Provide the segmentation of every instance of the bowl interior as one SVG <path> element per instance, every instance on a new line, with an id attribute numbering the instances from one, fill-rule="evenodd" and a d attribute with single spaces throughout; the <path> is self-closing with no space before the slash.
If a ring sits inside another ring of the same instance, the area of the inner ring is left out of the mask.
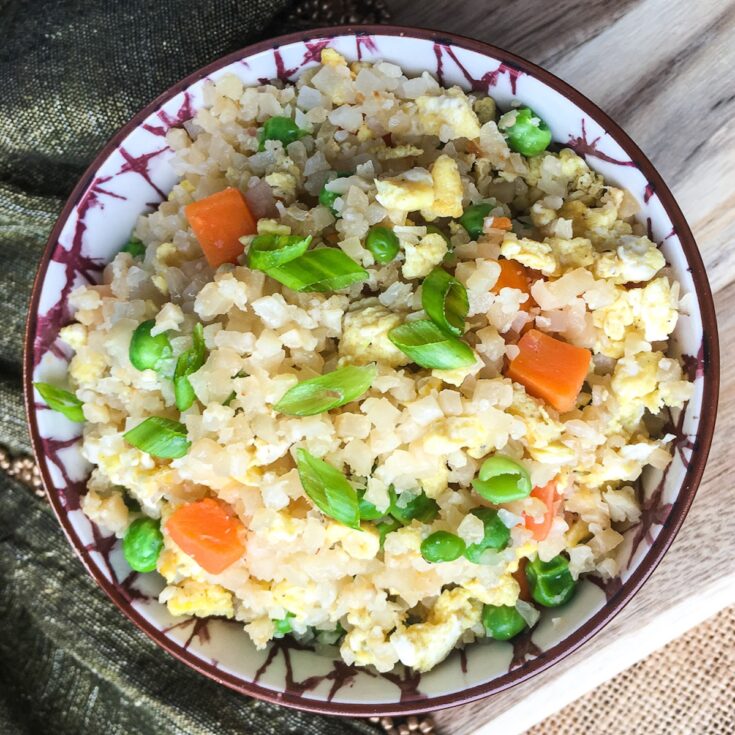
<path id="1" fill-rule="evenodd" d="M 350 59 L 387 60 L 416 75 L 427 70 L 445 84 L 490 92 L 505 109 L 516 99 L 531 105 L 550 125 L 555 141 L 573 148 L 609 181 L 628 189 L 641 205 L 640 217 L 662 249 L 687 299 L 672 341 L 674 351 L 684 357 L 689 374 L 696 384 L 695 395 L 684 412 L 671 417 L 676 446 L 673 461 L 666 472 L 646 472 L 643 478 L 644 510 L 640 523 L 625 534 L 620 577 L 604 583 L 585 580 L 573 602 L 543 618 L 532 634 L 510 643 L 478 643 L 452 655 L 432 672 L 422 675 L 402 670 L 383 675 L 345 666 L 337 656 L 322 655 L 281 640 L 263 652 L 255 650 L 239 624 L 225 621 L 173 618 L 155 598 L 162 585 L 156 575 L 132 575 L 122 559 L 118 543 L 88 521 L 78 506 L 89 467 L 79 453 L 79 427 L 29 398 L 29 418 L 36 451 L 49 494 L 69 539 L 101 586 L 132 619 L 165 648 L 204 673 L 246 693 L 303 708 L 346 714 L 365 714 L 423 710 L 471 699 L 503 688 L 539 670 L 570 651 L 607 621 L 642 583 L 672 539 L 690 503 L 705 458 L 692 461 L 694 451 L 706 455 L 709 429 L 700 426 L 700 407 L 712 384 L 705 368 L 705 348 L 700 301 L 709 293 L 690 235 L 673 201 L 645 159 L 589 102 L 522 60 L 464 39 L 442 40 L 431 33 L 387 28 L 368 32 L 323 32 L 262 44 L 224 59 L 176 86 L 121 131 L 96 161 L 71 198 L 51 238 L 40 272 L 29 321 L 27 379 L 63 382 L 70 354 L 58 338 L 58 330 L 72 319 L 67 297 L 76 284 L 98 281 L 103 267 L 126 241 L 138 215 L 163 199 L 176 181 L 165 131 L 188 120 L 202 103 L 204 81 L 234 73 L 249 85 L 273 78 L 292 79 L 319 60 L 320 51 L 328 44 Z"/>

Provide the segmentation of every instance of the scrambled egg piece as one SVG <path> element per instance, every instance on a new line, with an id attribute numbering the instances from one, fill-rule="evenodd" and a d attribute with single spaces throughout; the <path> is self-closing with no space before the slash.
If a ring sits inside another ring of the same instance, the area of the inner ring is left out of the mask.
<path id="1" fill-rule="evenodd" d="M 443 143 L 458 138 L 477 139 L 480 133 L 480 125 L 477 116 L 473 110 L 469 99 L 460 89 L 455 87 L 442 94 L 435 96 L 421 96 L 416 99 L 416 103 L 418 110 L 418 117 L 417 121 L 420 134 L 438 136 Z"/>
<path id="2" fill-rule="evenodd" d="M 292 174 L 283 172 L 274 172 L 265 176 L 265 182 L 272 187 L 273 187 L 277 195 L 286 196 L 295 196 L 296 190 L 296 179 Z"/>
<path id="3" fill-rule="evenodd" d="M 475 417 L 448 417 L 435 423 L 432 428 L 424 437 L 423 442 L 424 450 L 428 453 L 435 456 L 445 456 L 465 447 L 467 452 L 474 459 L 487 453 L 489 447 L 494 446 L 492 433 L 482 419 Z"/>
<path id="4" fill-rule="evenodd" d="M 552 237 L 544 240 L 551 248 L 562 270 L 572 270 L 578 268 L 587 268 L 592 265 L 595 261 L 596 254 L 590 240 L 586 238 L 578 237 L 567 239 Z"/>
<path id="5" fill-rule="evenodd" d="M 593 325 L 602 331 L 594 350 L 611 357 L 618 358 L 624 354 L 624 339 L 630 335 L 629 328 L 632 327 L 649 342 L 667 339 L 675 327 L 678 317 L 678 284 L 671 285 L 667 278 L 662 277 L 649 282 L 645 287 L 628 289 L 616 287 L 617 297 L 613 303 L 592 311 Z"/>
<path id="6" fill-rule="evenodd" d="M 551 246 L 545 242 L 540 242 L 527 238 L 519 238 L 513 233 L 508 232 L 504 237 L 500 252 L 503 257 L 515 260 L 528 267 L 540 271 L 545 275 L 555 275 L 558 271 L 558 264 Z"/>
<path id="7" fill-rule="evenodd" d="M 220 585 L 190 579 L 186 579 L 181 584 L 171 587 L 167 587 L 162 594 L 162 601 L 166 602 L 169 612 L 174 616 L 192 615 L 200 617 L 219 616 L 230 618 L 234 617 L 234 608 L 232 594 Z"/>
<path id="8" fill-rule="evenodd" d="M 402 144 L 392 147 L 386 146 L 382 146 L 378 149 L 376 154 L 379 160 L 389 160 L 398 159 L 422 155 L 424 150 L 414 145 Z M 360 137 L 358 130 L 358 138 Z"/>
<path id="9" fill-rule="evenodd" d="M 395 368 L 410 363 L 410 359 L 389 340 L 388 332 L 402 322 L 401 316 L 379 305 L 363 308 L 344 314 L 342 336 L 339 343 L 339 353 L 345 361 L 355 364 L 363 364 L 375 361 L 382 361 Z"/>
<path id="10" fill-rule="evenodd" d="M 564 425 L 550 417 L 544 403 L 528 395 L 524 389 L 516 384 L 513 384 L 513 398 L 511 406 L 506 409 L 510 414 L 522 420 L 526 427 L 526 434 L 525 438 L 530 450 L 543 449 L 558 442 L 564 431 Z"/>
<path id="11" fill-rule="evenodd" d="M 374 179 L 377 190 L 376 200 L 387 209 L 404 211 L 406 212 L 427 209 L 434 203 L 434 189 L 432 176 L 426 169 L 417 167 L 395 177 L 383 179 Z"/>
<path id="12" fill-rule="evenodd" d="M 639 324 L 643 331 L 645 339 L 650 342 L 667 339 L 674 329 L 678 318 L 678 300 L 679 286 L 677 282 L 672 286 L 667 278 L 662 277 L 649 282 L 643 289 L 632 289 L 627 292 L 634 309 Z"/>
<path id="13" fill-rule="evenodd" d="M 418 244 L 406 243 L 404 247 L 405 253 L 405 261 L 402 267 L 402 276 L 407 279 L 422 278 L 428 275 L 434 267 L 442 261 L 448 249 L 447 244 L 443 236 L 437 233 L 430 233 L 423 237 Z"/>
<path id="14" fill-rule="evenodd" d="M 107 368 L 107 364 L 105 354 L 97 350 L 81 348 L 72 359 L 69 368 L 69 375 L 74 382 L 81 387 L 88 385 L 92 385 L 99 379 L 103 377 Z"/>
<path id="15" fill-rule="evenodd" d="M 442 592 L 429 614 L 427 621 L 399 629 L 391 635 L 390 639 L 401 662 L 421 672 L 428 671 L 445 658 L 452 650 L 464 632 L 480 621 L 482 605 L 479 601 L 471 599 L 470 593 L 464 588 L 457 588 Z"/>
<path id="16" fill-rule="evenodd" d="M 474 106 L 474 110 L 481 125 L 486 123 L 495 119 L 497 112 L 497 106 L 494 99 L 491 97 L 486 97 L 475 101 Z"/>
<path id="17" fill-rule="evenodd" d="M 681 367 L 678 361 L 668 358 L 662 352 L 640 352 L 634 355 L 622 357 L 617 362 L 611 381 L 611 389 L 618 402 L 618 416 L 622 424 L 629 427 L 634 426 L 641 418 L 645 409 L 657 414 L 665 405 L 679 406 L 692 395 L 692 385 L 683 379 Z"/>
<path id="18" fill-rule="evenodd" d="M 334 49 L 326 47 L 321 51 L 320 58 L 322 64 L 332 66 L 347 66 L 346 59 Z"/>
<path id="19" fill-rule="evenodd" d="M 596 277 L 610 280 L 614 283 L 619 284 L 634 282 L 645 282 L 651 280 L 659 270 L 665 266 L 665 260 L 663 255 L 654 243 L 646 237 L 635 238 L 626 236 L 616 251 L 610 251 L 600 254 L 594 266 L 594 272 Z"/>
<path id="20" fill-rule="evenodd" d="M 422 210 L 422 214 L 426 220 L 430 221 L 438 217 L 460 217 L 463 212 L 462 202 L 463 190 L 460 174 L 456 161 L 447 155 L 441 154 L 434 163 L 431 169 L 434 191 L 434 202 L 428 210 Z"/>
<path id="21" fill-rule="evenodd" d="M 484 363 L 480 360 L 476 359 L 475 363 L 468 366 L 451 369 L 432 369 L 432 376 L 439 379 L 445 383 L 459 387 L 468 376 L 476 374 L 484 367 Z"/>
<path id="22" fill-rule="evenodd" d="M 466 590 L 470 593 L 472 597 L 485 604 L 496 606 L 513 606 L 518 599 L 520 591 L 520 586 L 510 573 L 506 573 L 500 577 L 496 585 L 490 588 L 476 578 L 462 584 L 462 588 Z"/>
<path id="23" fill-rule="evenodd" d="M 366 610 L 350 611 L 348 618 L 348 624 L 355 626 L 346 634 L 340 649 L 343 658 L 348 664 L 355 663 L 362 665 L 373 665 L 379 671 L 383 672 L 391 670 L 396 662 L 396 653 L 392 644 L 387 640 L 387 633 L 382 627 L 374 624 L 370 615 Z"/>
<path id="24" fill-rule="evenodd" d="M 73 350 L 78 351 L 87 343 L 87 328 L 83 325 L 79 323 L 73 323 L 62 328 L 59 332 L 59 338 L 72 348 Z"/>
<path id="25" fill-rule="evenodd" d="M 329 522 L 326 531 L 326 544 L 330 545 L 339 542 L 345 552 L 356 559 L 366 560 L 375 558 L 380 550 L 380 539 L 378 534 L 373 528 L 353 529 L 339 523 Z"/>
<path id="26" fill-rule="evenodd" d="M 285 235 L 291 235 L 291 229 L 288 225 L 282 224 L 279 220 L 268 218 L 262 218 L 257 221 L 256 227 L 258 235 L 266 234 Z"/>

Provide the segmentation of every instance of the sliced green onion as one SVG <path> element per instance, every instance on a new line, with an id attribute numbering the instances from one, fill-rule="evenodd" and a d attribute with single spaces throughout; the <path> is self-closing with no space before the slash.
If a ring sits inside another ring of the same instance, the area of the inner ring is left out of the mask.
<path id="1" fill-rule="evenodd" d="M 399 239 L 391 229 L 381 226 L 375 226 L 370 229 L 366 238 L 365 245 L 366 249 L 372 254 L 376 262 L 380 264 L 386 264 L 394 260 L 400 249 Z"/>
<path id="2" fill-rule="evenodd" d="M 284 285 L 296 291 L 310 291 L 325 292 L 338 290 L 368 279 L 369 273 L 338 248 L 320 248 L 309 251 L 292 261 L 268 270 L 267 274 Z"/>
<path id="3" fill-rule="evenodd" d="M 528 497 L 532 490 L 532 485 L 528 471 L 521 464 L 510 458 L 500 454 L 496 454 L 483 462 L 477 479 L 472 481 L 473 488 L 487 500 L 495 504 L 501 504 Z"/>
<path id="4" fill-rule="evenodd" d="M 468 207 L 464 212 L 459 219 L 460 224 L 465 228 L 472 240 L 477 240 L 483 231 L 485 217 L 487 217 L 489 213 L 496 205 L 495 203 L 483 202 Z"/>
<path id="5" fill-rule="evenodd" d="M 306 131 L 301 130 L 291 118 L 283 116 L 274 116 L 265 121 L 263 128 L 258 135 L 259 146 L 258 151 L 265 151 L 265 140 L 278 140 L 282 142 L 284 147 L 306 135 Z"/>
<path id="6" fill-rule="evenodd" d="M 143 256 L 146 251 L 146 247 L 141 241 L 136 238 L 132 238 L 121 248 L 120 252 L 128 253 L 135 258 Z"/>
<path id="7" fill-rule="evenodd" d="M 460 336 L 464 333 L 465 321 L 469 307 L 467 292 L 464 285 L 441 268 L 435 268 L 425 279 L 422 286 L 422 306 L 429 317 L 444 333 Z"/>
<path id="8" fill-rule="evenodd" d="M 303 416 L 315 415 L 343 405 L 358 398 L 369 389 L 377 374 L 377 369 L 374 363 L 366 366 L 349 366 L 332 371 L 318 377 L 302 381 L 288 390 L 274 406 L 275 410 L 288 415 Z"/>
<path id="9" fill-rule="evenodd" d="M 430 523 L 435 519 L 439 511 L 439 507 L 437 503 L 434 499 L 428 497 L 423 490 L 409 499 L 407 494 L 397 495 L 392 485 L 389 488 L 390 505 L 388 511 L 396 520 L 405 525 L 410 523 L 414 519 L 424 523 Z"/>
<path id="10" fill-rule="evenodd" d="M 71 421 L 81 423 L 85 421 L 82 406 L 82 401 L 77 398 L 73 393 L 50 384 L 42 382 L 35 382 L 34 386 L 41 396 L 43 400 L 49 408 L 62 414 Z"/>
<path id="11" fill-rule="evenodd" d="M 297 467 L 302 486 L 306 494 L 325 515 L 354 529 L 360 529 L 359 501 L 355 490 L 340 471 L 328 463 L 312 455 L 304 449 L 297 449 Z"/>
<path id="12" fill-rule="evenodd" d="M 151 331 L 155 324 L 155 320 L 151 319 L 141 323 L 135 330 L 132 335 L 129 347 L 129 358 L 132 365 L 140 371 L 148 369 L 158 370 L 164 360 L 172 356 L 172 348 L 166 332 L 152 336 Z"/>
<path id="13" fill-rule="evenodd" d="M 201 368 L 206 358 L 206 349 L 202 325 L 198 323 L 194 328 L 192 334 L 193 343 L 191 348 L 180 355 L 177 361 L 174 376 L 174 386 L 176 406 L 181 411 L 187 410 L 194 402 L 196 395 L 190 382 L 188 376 Z"/>
<path id="14" fill-rule="evenodd" d="M 385 540 L 388 534 L 398 530 L 402 525 L 400 521 L 392 517 L 387 517 L 380 521 L 375 526 L 379 534 L 379 544 L 381 549 L 383 548 Z"/>
<path id="15" fill-rule="evenodd" d="M 361 521 L 368 521 L 381 519 L 385 514 L 377 509 L 375 505 L 365 499 L 365 490 L 358 491 L 360 517 Z"/>
<path id="16" fill-rule="evenodd" d="M 250 244 L 248 251 L 248 264 L 250 268 L 264 271 L 282 265 L 299 257 L 305 253 L 312 240 L 311 236 L 303 237 L 296 235 L 287 235 L 266 234 L 256 236 Z"/>
<path id="17" fill-rule="evenodd" d="M 445 334 L 434 322 L 427 320 L 417 320 L 405 323 L 391 330 L 388 334 L 390 341 L 419 366 L 430 369 L 453 369 L 472 365 L 476 358 L 474 351 L 465 343 L 453 336 Z"/>
<path id="18" fill-rule="evenodd" d="M 124 434 L 124 438 L 130 445 L 155 457 L 175 459 L 184 456 L 188 451 L 191 444 L 187 437 L 186 428 L 183 424 L 163 417 L 152 416 L 147 418 L 135 427 Z"/>

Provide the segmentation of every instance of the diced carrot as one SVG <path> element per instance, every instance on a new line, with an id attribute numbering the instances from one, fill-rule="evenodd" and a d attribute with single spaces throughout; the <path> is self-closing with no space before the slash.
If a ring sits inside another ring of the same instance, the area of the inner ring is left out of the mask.
<path id="1" fill-rule="evenodd" d="M 242 537 L 244 526 L 226 503 L 210 498 L 180 506 L 170 517 L 165 524 L 169 535 L 176 545 L 186 554 L 192 557 L 203 569 L 212 574 L 218 574 L 242 557 L 245 551 L 245 547 Z"/>
<path id="2" fill-rule="evenodd" d="M 512 222 L 510 218 L 502 216 L 503 217 L 493 217 L 491 224 L 491 227 L 495 229 L 499 229 L 508 231 L 512 229 Z"/>
<path id="3" fill-rule="evenodd" d="M 524 513 L 524 521 L 526 528 L 532 532 L 535 540 L 540 541 L 545 540 L 548 535 L 557 512 L 561 501 L 556 491 L 556 481 L 553 480 L 542 487 L 536 487 L 531 491 L 531 496 L 540 500 L 546 505 L 546 511 L 543 520 L 538 522 Z"/>
<path id="4" fill-rule="evenodd" d="M 575 405 L 588 371 L 592 355 L 589 350 L 571 345 L 532 328 L 522 336 L 517 345 L 521 352 L 509 363 L 506 373 L 508 377 L 524 386 L 529 394 L 545 400 L 560 412 L 570 411 Z"/>
<path id="5" fill-rule="evenodd" d="M 231 187 L 185 206 L 185 215 L 210 265 L 215 268 L 224 263 L 234 263 L 244 250 L 239 238 L 256 232 L 256 222 L 242 194 L 238 189 Z"/>
<path id="6" fill-rule="evenodd" d="M 499 278 L 491 289 L 493 293 L 498 294 L 502 288 L 510 288 L 517 289 L 528 295 L 528 299 L 519 306 L 523 310 L 528 311 L 537 304 L 533 299 L 530 292 L 531 286 L 531 280 L 528 275 L 527 269 L 521 264 L 514 260 L 506 259 L 502 259 L 497 261 L 501 269 Z"/>

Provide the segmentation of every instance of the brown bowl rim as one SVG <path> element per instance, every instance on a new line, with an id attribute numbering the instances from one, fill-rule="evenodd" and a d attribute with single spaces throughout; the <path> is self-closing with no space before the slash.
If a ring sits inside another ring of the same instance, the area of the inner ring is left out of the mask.
<path id="1" fill-rule="evenodd" d="M 172 97 L 208 75 L 231 63 L 255 54 L 292 43 L 327 37 L 377 35 L 415 38 L 453 45 L 506 62 L 539 79 L 568 98 L 604 128 L 627 153 L 654 188 L 675 228 L 691 272 L 702 316 L 704 369 L 701 415 L 693 453 L 677 499 L 667 520 L 642 562 L 605 606 L 565 639 L 538 657 L 494 680 L 462 691 L 404 702 L 369 704 L 324 701 L 273 690 L 224 672 L 201 660 L 169 639 L 134 610 L 91 560 L 89 551 L 75 543 L 72 529 L 44 463 L 38 462 L 47 496 L 66 535 L 85 567 L 114 603 L 133 623 L 170 654 L 200 673 L 238 692 L 273 703 L 322 714 L 346 716 L 383 716 L 417 714 L 469 703 L 504 690 L 537 675 L 576 650 L 612 620 L 632 598 L 656 568 L 678 532 L 688 512 L 704 471 L 714 431 L 719 389 L 719 347 L 713 298 L 701 256 L 688 224 L 668 187 L 646 156 L 627 134 L 600 108 L 571 86 L 543 68 L 497 46 L 456 34 L 417 27 L 393 25 L 354 24 L 318 28 L 279 36 L 252 44 L 219 58 L 171 86 L 118 130 L 97 155 L 71 193 L 48 239 L 33 286 L 25 335 L 23 375 L 26 409 L 34 454 L 39 458 L 43 451 L 33 405 L 33 346 L 41 289 L 52 253 L 64 224 L 103 161 L 115 150 L 126 136 Z"/>

